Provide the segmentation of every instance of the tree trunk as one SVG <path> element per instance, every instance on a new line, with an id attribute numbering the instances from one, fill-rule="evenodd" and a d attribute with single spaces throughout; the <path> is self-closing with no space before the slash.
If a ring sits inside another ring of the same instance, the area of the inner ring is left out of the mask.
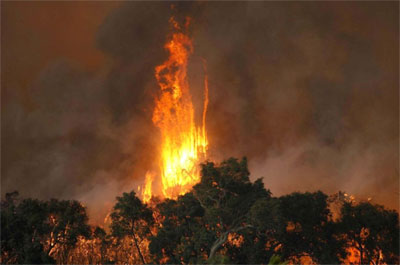
<path id="1" fill-rule="evenodd" d="M 237 227 L 229 230 L 223 233 L 213 244 L 211 248 L 208 260 L 212 259 L 215 255 L 216 251 L 225 243 L 229 234 L 229 233 L 236 232 L 237 232 L 246 228 L 252 227 L 252 225 L 244 225 L 246 226 Z"/>
<path id="2" fill-rule="evenodd" d="M 216 251 L 220 248 L 220 246 L 226 242 L 228 235 L 230 231 L 227 231 L 221 235 L 214 243 L 211 248 L 210 253 L 208 259 L 208 260 L 212 259 L 215 255 Z"/>
<path id="3" fill-rule="evenodd" d="M 360 250 L 360 265 L 364 264 L 363 261 L 363 249 L 361 245 Z"/>
<path id="4" fill-rule="evenodd" d="M 147 264 L 146 263 L 142 254 L 135 235 L 134 233 L 133 236 L 134 242 L 139 254 L 141 260 L 143 264 Z"/>

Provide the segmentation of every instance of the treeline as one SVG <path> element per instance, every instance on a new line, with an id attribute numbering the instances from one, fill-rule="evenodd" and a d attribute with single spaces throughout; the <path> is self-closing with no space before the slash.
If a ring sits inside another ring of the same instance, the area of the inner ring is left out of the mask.
<path id="1" fill-rule="evenodd" d="M 357 202 L 342 192 L 329 196 L 321 192 L 294 193 L 274 198 L 259 179 L 251 183 L 246 160 L 229 159 L 217 165 L 209 162 L 202 165 L 202 179 L 191 191 L 175 200 L 153 198 L 149 204 L 144 204 L 133 191 L 118 197 L 110 215 L 111 221 L 109 227 L 104 228 L 89 226 L 85 207 L 77 201 L 56 200 L 44 201 L 33 199 L 20 199 L 17 192 L 7 194 L 1 202 L 1 264 L 14 263 L 37 264 L 41 263 L 76 264 L 137 264 L 152 263 L 185 264 L 189 263 L 208 264 L 259 264 L 302 263 L 335 264 L 343 263 L 364 264 L 399 264 L 399 220 L 398 213 L 367 201 Z"/>

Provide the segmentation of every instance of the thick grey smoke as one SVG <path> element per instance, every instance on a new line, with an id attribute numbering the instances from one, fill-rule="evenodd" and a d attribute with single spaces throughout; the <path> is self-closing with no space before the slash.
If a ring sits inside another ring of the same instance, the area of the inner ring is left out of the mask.
<path id="1" fill-rule="evenodd" d="M 399 170 L 398 135 L 398 66 L 397 62 L 398 52 L 398 14 L 392 10 L 393 6 L 374 3 L 270 3 L 219 3 L 203 13 L 202 19 L 209 27 L 199 28 L 194 37 L 198 42 L 198 48 L 208 60 L 212 95 L 209 119 L 211 143 L 219 157 L 248 155 L 253 177 L 265 176 L 265 183 L 276 195 L 297 190 L 311 190 L 322 189 L 326 192 L 344 190 L 360 198 L 371 197 L 377 202 L 383 203 L 398 209 Z M 220 15 L 223 8 L 224 16 Z"/>
<path id="2" fill-rule="evenodd" d="M 153 68 L 167 58 L 162 46 L 169 31 L 168 20 L 172 13 L 180 19 L 187 15 L 192 17 L 192 31 L 195 52 L 189 71 L 196 102 L 201 89 L 198 62 L 203 58 L 207 61 L 210 92 L 210 102 L 207 119 L 211 159 L 220 160 L 232 156 L 248 156 L 253 178 L 263 176 L 267 187 L 276 195 L 299 190 L 322 190 L 329 193 L 343 190 L 361 197 L 369 197 L 392 208 L 398 208 L 399 167 L 398 106 L 398 3 L 392 2 L 323 3 L 311 2 L 226 2 L 176 3 L 172 12 L 169 3 L 149 2 L 128 2 L 112 12 L 98 29 L 96 44 L 111 60 L 101 73 L 89 74 L 69 61 L 60 60 L 46 67 L 31 88 L 36 109 L 28 112 L 15 102 L 10 101 L 2 110 L 2 193 L 17 189 L 24 195 L 45 198 L 54 197 L 79 199 L 88 205 L 91 215 L 98 219 L 112 206 L 114 197 L 123 191 L 134 189 L 143 182 L 145 171 L 153 167 L 157 157 L 158 132 L 151 122 L 153 96 L 157 90 Z"/>

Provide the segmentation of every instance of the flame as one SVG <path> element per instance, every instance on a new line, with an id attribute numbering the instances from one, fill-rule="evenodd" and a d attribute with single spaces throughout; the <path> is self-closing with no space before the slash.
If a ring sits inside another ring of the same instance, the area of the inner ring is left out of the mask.
<path id="1" fill-rule="evenodd" d="M 204 97 L 202 119 L 202 125 L 197 125 L 195 121 L 195 114 L 187 76 L 187 66 L 189 57 L 193 52 L 192 40 L 186 33 L 190 20 L 187 19 L 183 31 L 179 24 L 173 17 L 169 20 L 174 31 L 170 38 L 165 45 L 165 49 L 169 52 L 169 57 L 164 63 L 155 67 L 155 76 L 160 88 L 160 92 L 159 96 L 155 101 L 155 106 L 152 119 L 155 126 L 158 127 L 161 133 L 161 155 L 160 170 L 162 189 L 162 195 L 167 198 L 173 198 L 185 193 L 195 184 L 199 182 L 200 178 L 200 173 L 198 167 L 198 162 L 205 158 L 208 144 L 206 133 L 206 116 L 208 101 L 208 84 L 207 75 L 205 75 L 204 84 Z M 143 200 L 146 202 L 151 198 L 153 177 L 148 173 L 146 176 L 146 180 L 143 193 Z M 206 65 L 204 60 L 203 63 L 204 72 L 206 72 Z"/>
<path id="2" fill-rule="evenodd" d="M 148 202 L 151 198 L 152 192 L 152 184 L 154 177 L 153 173 L 152 172 L 148 172 L 146 173 L 145 182 L 145 186 L 143 192 L 143 200 L 144 202 Z"/>

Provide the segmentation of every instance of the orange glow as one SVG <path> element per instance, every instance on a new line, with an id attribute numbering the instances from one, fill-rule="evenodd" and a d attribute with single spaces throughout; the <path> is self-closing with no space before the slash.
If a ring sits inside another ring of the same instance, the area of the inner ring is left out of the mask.
<path id="1" fill-rule="evenodd" d="M 195 121 L 195 113 L 187 77 L 187 66 L 189 57 L 193 51 L 192 39 L 185 33 L 189 24 L 189 19 L 186 20 L 184 29 L 183 30 L 175 19 L 171 17 L 170 22 L 174 32 L 165 45 L 165 49 L 169 52 L 169 57 L 163 64 L 159 65 L 155 68 L 155 76 L 160 88 L 160 92 L 158 97 L 155 101 L 155 106 L 152 119 L 155 126 L 159 128 L 161 135 L 160 173 L 162 188 L 162 196 L 168 198 L 175 198 L 179 195 L 186 193 L 195 184 L 199 182 L 200 176 L 198 165 L 201 160 L 205 159 L 208 143 L 206 133 L 205 121 L 208 102 L 208 94 L 207 75 L 204 81 L 204 97 L 202 117 L 202 124 L 198 125 Z M 151 178 L 146 176 L 146 181 L 143 193 L 143 201 L 148 201 L 154 191 L 151 186 Z M 203 61 L 204 72 L 206 70 L 205 61 Z"/>
<path id="2" fill-rule="evenodd" d="M 145 182 L 145 186 L 143 192 L 143 200 L 144 202 L 148 202 L 151 198 L 152 192 L 152 184 L 154 177 L 153 173 L 152 172 L 148 172 L 146 173 Z"/>

